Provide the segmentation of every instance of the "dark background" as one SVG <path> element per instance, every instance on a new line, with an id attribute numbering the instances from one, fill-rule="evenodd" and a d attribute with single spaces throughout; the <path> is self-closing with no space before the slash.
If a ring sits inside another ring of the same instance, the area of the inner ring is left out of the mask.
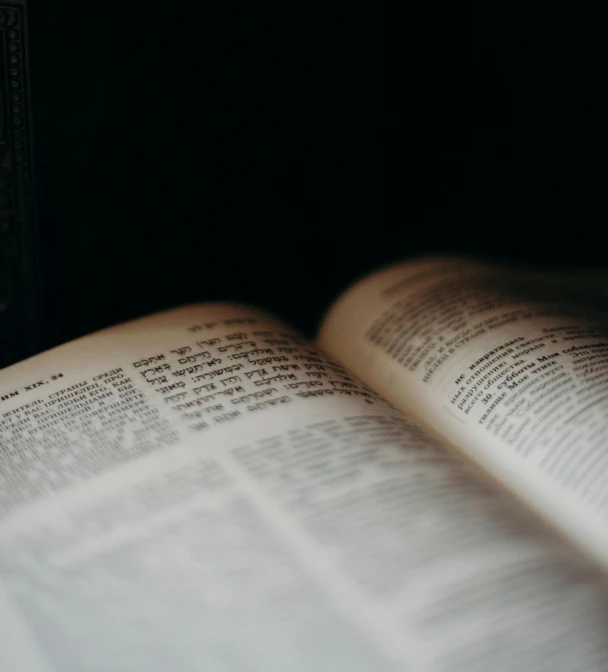
<path id="1" fill-rule="evenodd" d="M 585 7 L 509 2 L 435 3 L 397 15 L 378 2 L 356 3 L 169 3 L 165 6 L 59 1 L 30 9 L 31 62 L 42 267 L 45 347 L 131 317 L 191 301 L 234 299 L 269 307 L 311 333 L 330 299 L 358 276 L 393 259 L 436 251 L 459 251 L 532 264 L 604 265 L 606 119 L 604 21 Z"/>

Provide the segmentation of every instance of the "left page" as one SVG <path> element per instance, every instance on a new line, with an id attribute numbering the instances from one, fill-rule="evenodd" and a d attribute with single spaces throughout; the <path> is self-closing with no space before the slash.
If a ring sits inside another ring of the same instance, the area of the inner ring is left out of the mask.
<path id="1" fill-rule="evenodd" d="M 541 672 L 604 672 L 608 669 L 607 602 L 567 548 L 535 528 L 373 392 L 283 324 L 242 305 L 188 306 L 95 334 L 0 372 L 0 670 L 26 672 L 167 672 L 336 672 L 456 672 L 530 670 Z"/>

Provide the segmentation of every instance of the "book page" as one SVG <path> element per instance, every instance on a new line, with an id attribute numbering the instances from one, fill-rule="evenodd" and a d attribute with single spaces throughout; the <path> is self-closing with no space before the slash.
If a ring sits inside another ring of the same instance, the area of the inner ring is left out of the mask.
<path id="1" fill-rule="evenodd" d="M 607 600 L 566 547 L 517 516 L 506 502 L 335 361 L 329 360 L 288 326 L 242 305 L 187 306 L 87 337 L 0 372 L 0 669 L 16 672 L 201 672 L 336 672 L 474 672 L 528 670 L 539 672 L 604 672 L 608 667 Z"/>
<path id="2" fill-rule="evenodd" d="M 390 401 L 416 418 L 442 441 L 451 444 L 533 508 L 608 570 L 608 327 L 607 298 L 604 280 L 584 276 L 568 280 L 548 274 L 501 268 L 477 262 L 448 258 L 412 262 L 387 268 L 360 282 L 343 296 L 329 313 L 321 332 L 320 343 Z"/>

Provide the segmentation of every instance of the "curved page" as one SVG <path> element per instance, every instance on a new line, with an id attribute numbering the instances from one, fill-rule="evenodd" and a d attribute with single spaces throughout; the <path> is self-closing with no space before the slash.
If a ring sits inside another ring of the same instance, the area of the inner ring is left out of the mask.
<path id="1" fill-rule="evenodd" d="M 503 268 L 463 260 L 447 258 L 416 261 L 387 268 L 353 286 L 332 308 L 321 330 L 320 343 L 390 401 L 411 415 L 443 441 L 467 456 L 576 543 L 604 567 L 608 568 L 608 325 L 604 284 L 584 277 L 568 281 L 545 274 Z"/>

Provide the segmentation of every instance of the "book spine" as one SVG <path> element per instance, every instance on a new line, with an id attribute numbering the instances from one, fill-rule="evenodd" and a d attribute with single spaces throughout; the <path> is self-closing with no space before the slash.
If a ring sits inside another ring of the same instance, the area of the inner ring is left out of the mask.
<path id="1" fill-rule="evenodd" d="M 22 0 L 0 0 L 0 367 L 34 354 L 39 346 L 40 322 L 41 318 L 39 268 L 37 245 L 38 240 L 33 161 L 33 136 L 31 118 L 29 61 L 26 1 Z"/>

